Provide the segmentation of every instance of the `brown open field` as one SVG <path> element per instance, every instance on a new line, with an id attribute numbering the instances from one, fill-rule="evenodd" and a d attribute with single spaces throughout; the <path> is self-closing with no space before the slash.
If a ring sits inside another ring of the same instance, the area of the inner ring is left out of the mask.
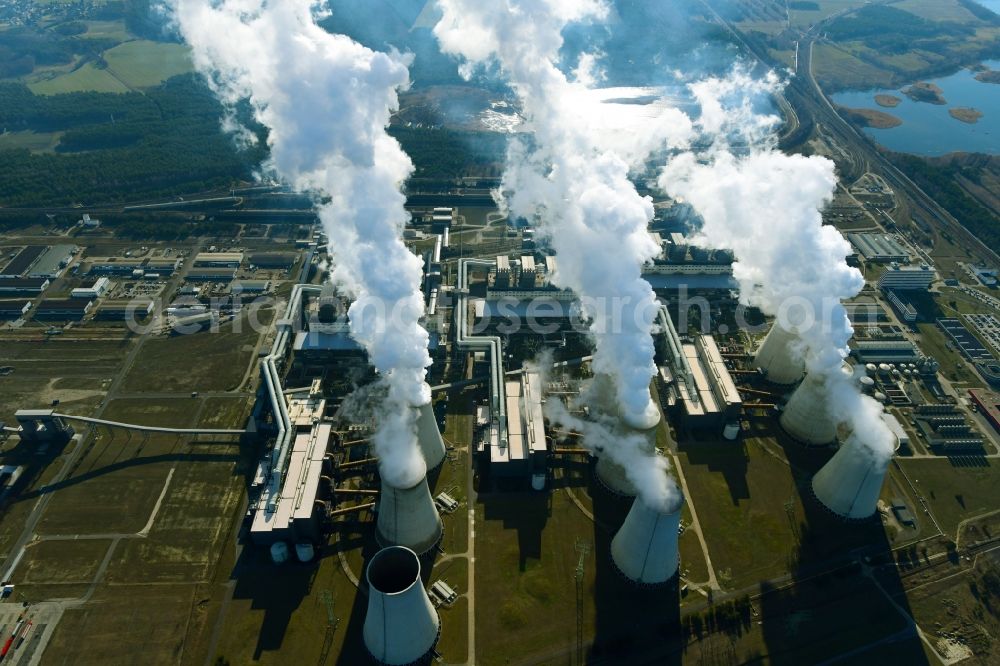
<path id="1" fill-rule="evenodd" d="M 0 378 L 0 420 L 11 422 L 16 409 L 48 407 L 52 400 L 60 400 L 59 409 L 69 413 L 89 414 L 101 400 L 108 386 L 119 370 L 122 360 L 134 343 L 130 340 L 114 335 L 107 339 L 78 338 L 74 335 L 28 337 L 22 334 L 0 336 L 0 345 L 3 349 L 1 365 L 8 365 L 14 368 L 13 374 Z"/>
<path id="2" fill-rule="evenodd" d="M 230 390 L 236 388 L 252 360 L 258 335 L 243 316 L 235 330 L 233 322 L 222 325 L 217 332 L 205 331 L 189 335 L 158 337 L 147 341 L 139 357 L 126 376 L 121 389 L 129 391 L 161 392 Z M 269 322 L 273 312 L 261 314 L 261 322 Z"/>
<path id="3" fill-rule="evenodd" d="M 992 511 L 1000 510 L 997 489 L 1000 485 L 1000 466 L 988 459 L 982 459 L 982 466 L 961 466 L 946 458 L 919 459 L 900 459 L 900 465 L 922 493 L 943 530 L 954 539 L 960 521 Z"/>

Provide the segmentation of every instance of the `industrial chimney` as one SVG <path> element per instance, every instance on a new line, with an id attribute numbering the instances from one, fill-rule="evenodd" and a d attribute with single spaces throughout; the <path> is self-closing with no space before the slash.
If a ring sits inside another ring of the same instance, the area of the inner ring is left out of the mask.
<path id="1" fill-rule="evenodd" d="M 830 412 L 827 391 L 822 376 L 808 375 L 798 388 L 793 392 L 782 413 L 779 420 L 782 427 L 790 436 L 803 443 L 811 445 L 824 445 L 833 442 L 837 435 L 837 423 Z"/>
<path id="2" fill-rule="evenodd" d="M 754 367 L 762 369 L 768 380 L 776 384 L 789 385 L 793 384 L 801 379 L 805 371 L 804 362 L 794 350 L 793 345 L 798 338 L 795 334 L 783 327 L 776 320 L 753 359 Z"/>
<path id="3" fill-rule="evenodd" d="M 446 448 L 436 422 L 431 403 L 428 403 L 418 407 L 417 428 L 418 443 L 425 461 L 428 470 L 432 470 L 438 467 L 444 460 L 446 456 Z"/>
<path id="4" fill-rule="evenodd" d="M 856 435 L 851 435 L 829 461 L 814 476 L 812 482 L 812 490 L 817 499 L 832 512 L 846 519 L 857 520 L 868 518 L 875 513 L 879 497 L 890 458 L 880 459 L 872 450 L 861 444 Z"/>
<path id="5" fill-rule="evenodd" d="M 443 534 L 443 524 L 432 499 L 425 475 L 417 484 L 409 488 L 397 488 L 382 480 L 376 527 L 376 538 L 381 546 L 403 546 L 423 555 L 437 544 Z"/>
<path id="6" fill-rule="evenodd" d="M 678 535 L 683 499 L 680 495 L 673 505 L 658 509 L 650 508 L 640 497 L 635 500 L 624 522 L 611 543 L 612 560 L 619 571 L 629 579 L 640 585 L 655 585 L 668 582 L 678 571 Z"/>
<path id="7" fill-rule="evenodd" d="M 429 658 L 440 633 L 440 621 L 421 580 L 421 567 L 417 554 L 406 547 L 394 546 L 379 550 L 368 564 L 366 576 L 369 587 L 368 606 L 363 627 L 363 639 L 366 647 L 376 662 L 391 666 L 399 666 L 417 663 Z"/>

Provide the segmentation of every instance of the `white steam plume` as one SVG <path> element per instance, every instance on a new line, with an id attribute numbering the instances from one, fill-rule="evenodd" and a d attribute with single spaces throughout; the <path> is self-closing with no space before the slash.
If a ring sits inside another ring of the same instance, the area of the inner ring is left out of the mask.
<path id="1" fill-rule="evenodd" d="M 669 464 L 665 456 L 650 455 L 646 449 L 647 441 L 642 433 L 623 431 L 619 422 L 613 417 L 592 412 L 589 420 L 573 415 L 562 400 L 555 399 L 545 402 L 545 415 L 553 424 L 580 433 L 582 445 L 598 457 L 609 456 L 611 460 L 623 468 L 627 477 L 636 489 L 639 497 L 646 505 L 655 510 L 666 513 L 673 511 L 681 500 L 681 491 L 668 475 Z"/>
<path id="2" fill-rule="evenodd" d="M 384 131 L 398 106 L 397 91 L 408 87 L 408 57 L 373 51 L 342 35 L 331 35 L 317 24 L 320 4 L 317 0 L 168 0 L 180 31 L 193 50 L 194 63 L 230 111 L 243 101 L 249 101 L 256 120 L 269 129 L 270 161 L 265 166 L 299 190 L 313 192 L 324 202 L 316 206 L 330 241 L 334 281 L 355 300 L 349 311 L 352 336 L 363 344 L 389 389 L 374 441 L 383 476 L 393 485 L 410 486 L 422 477 L 426 469 L 415 441 L 416 406 L 430 401 L 429 389 L 424 380 L 430 359 L 427 349 L 428 335 L 418 322 L 424 308 L 420 292 L 421 260 L 408 251 L 400 236 L 407 219 L 401 187 L 413 166 L 397 142 Z"/>
<path id="3" fill-rule="evenodd" d="M 713 142 L 703 154 L 683 153 L 670 160 L 657 180 L 660 188 L 671 196 L 685 198 L 704 219 L 695 244 L 733 250 L 736 260 L 733 270 L 745 301 L 778 318 L 787 329 L 798 331 L 809 373 L 825 380 L 834 417 L 849 424 L 858 439 L 882 460 L 893 453 L 895 439 L 881 418 L 882 405 L 860 393 L 857 383 L 840 371 L 853 330 L 841 301 L 856 296 L 865 284 L 860 272 L 845 263 L 851 247 L 836 228 L 822 225 L 821 209 L 831 201 L 837 183 L 832 161 L 818 156 L 785 155 L 772 148 L 773 139 L 763 133 L 777 119 L 756 115 L 747 101 L 727 109 L 728 99 L 736 96 L 741 86 L 751 96 L 776 85 L 772 78 L 763 85 L 751 83 L 741 71 L 728 81 L 712 79 L 692 87 L 694 94 L 708 114 L 701 128 Z M 737 155 L 727 140 L 735 133 L 743 147 Z"/>
<path id="4" fill-rule="evenodd" d="M 639 195 L 628 177 L 630 167 L 639 166 L 652 150 L 687 140 L 691 127 L 687 117 L 675 109 L 663 107 L 655 114 L 637 119 L 637 127 L 620 128 L 623 106 L 596 94 L 585 85 L 595 80 L 593 59 L 583 59 L 572 81 L 558 66 L 563 29 L 571 22 L 604 19 L 607 5 L 596 0 L 439 0 L 442 17 L 434 31 L 444 51 L 464 58 L 463 73 L 469 75 L 476 67 L 496 63 L 519 97 L 531 140 L 512 140 L 503 186 L 511 213 L 538 221 L 540 230 L 560 258 L 554 284 L 575 291 L 592 320 L 590 329 L 595 341 L 594 371 L 613 376 L 622 417 L 634 426 L 648 429 L 658 421 L 658 411 L 650 396 L 649 383 L 655 373 L 652 331 L 657 308 L 653 291 L 641 275 L 641 266 L 660 251 L 646 229 L 654 213 L 651 200 Z"/>

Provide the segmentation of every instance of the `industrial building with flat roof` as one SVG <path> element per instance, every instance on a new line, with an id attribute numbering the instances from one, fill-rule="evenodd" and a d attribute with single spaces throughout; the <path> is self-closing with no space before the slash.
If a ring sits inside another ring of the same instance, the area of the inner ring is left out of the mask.
<path id="1" fill-rule="evenodd" d="M 911 342 L 907 340 L 860 340 L 852 342 L 854 346 L 852 352 L 861 363 L 885 363 L 912 362 L 918 360 L 921 356 L 919 349 Z"/>
<path id="2" fill-rule="evenodd" d="M 244 252 L 201 252 L 195 256 L 193 266 L 200 268 L 204 267 L 225 268 L 239 268 L 243 261 L 244 257 Z"/>
<path id="3" fill-rule="evenodd" d="M 185 278 L 186 281 L 231 281 L 236 278 L 237 269 L 233 268 L 197 267 L 189 270 Z"/>
<path id="4" fill-rule="evenodd" d="M 49 285 L 51 281 L 47 278 L 2 278 L 0 281 L 0 294 L 5 295 L 36 295 L 41 294 Z"/>
<path id="5" fill-rule="evenodd" d="M 965 326 L 959 319 L 951 318 L 942 318 L 937 320 L 937 324 L 960 350 L 962 354 L 972 361 L 991 361 L 995 360 L 993 355 Z"/>
<path id="6" fill-rule="evenodd" d="M 991 391 L 987 391 L 980 389 L 969 389 L 968 393 L 974 405 L 978 408 L 979 412 L 990 425 L 1000 434 L 1000 394 Z"/>
<path id="7" fill-rule="evenodd" d="M 271 289 L 271 280 L 235 280 L 230 286 L 230 291 L 234 294 L 242 293 L 252 295 L 268 293 Z"/>
<path id="8" fill-rule="evenodd" d="M 37 277 L 53 278 L 58 277 L 61 273 L 72 261 L 79 247 L 69 244 L 58 244 L 50 247 L 43 253 L 27 272 L 28 277 Z"/>
<path id="9" fill-rule="evenodd" d="M 133 276 L 140 277 L 146 273 L 154 273 L 161 276 L 170 276 L 175 272 L 181 263 L 181 259 L 150 258 L 102 257 L 104 258 L 88 258 L 86 262 L 88 275 L 108 275 Z"/>
<path id="10" fill-rule="evenodd" d="M 99 305 L 94 316 L 95 320 L 110 321 L 139 321 L 144 319 L 153 311 L 153 301 L 144 299 L 126 299 L 106 301 Z"/>
<path id="11" fill-rule="evenodd" d="M 30 310 L 31 302 L 20 299 L 15 300 L 0 300 L 0 320 L 15 320 L 20 318 Z"/>
<path id="12" fill-rule="evenodd" d="M 927 290 L 937 277 L 934 271 L 928 264 L 922 264 L 918 266 L 901 266 L 893 263 L 878 280 L 878 288 L 883 289 L 908 290 Z"/>
<path id="13" fill-rule="evenodd" d="M 91 309 L 93 302 L 88 299 L 79 299 L 66 298 L 62 299 L 44 299 L 35 310 L 34 319 L 39 320 L 66 321 L 77 321 L 83 318 Z"/>
<path id="14" fill-rule="evenodd" d="M 893 234 L 865 233 L 848 233 L 847 237 L 851 244 L 855 247 L 865 260 L 877 263 L 908 262 L 910 257 L 909 253 L 904 245 Z"/>
<path id="15" fill-rule="evenodd" d="M 95 279 L 86 280 L 78 287 L 73 289 L 70 294 L 72 298 L 84 298 L 95 299 L 101 297 L 110 289 L 111 283 L 108 278 L 103 276 Z"/>
<path id="16" fill-rule="evenodd" d="M 29 270 L 47 250 L 46 246 L 31 245 L 24 248 L 17 253 L 6 265 L 0 272 L 0 277 L 16 278 L 25 275 Z"/>
<path id="17" fill-rule="evenodd" d="M 291 252 L 265 252 L 251 254 L 249 258 L 249 263 L 257 268 L 274 269 L 288 269 L 294 264 L 299 254 Z"/>

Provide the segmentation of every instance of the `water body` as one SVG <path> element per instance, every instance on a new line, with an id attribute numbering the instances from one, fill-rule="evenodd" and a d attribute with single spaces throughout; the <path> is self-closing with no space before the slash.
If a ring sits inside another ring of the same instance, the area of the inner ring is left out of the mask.
<path id="1" fill-rule="evenodd" d="M 971 71 L 963 69 L 950 76 L 928 80 L 940 87 L 947 104 L 941 105 L 913 101 L 897 90 L 881 89 L 837 93 L 832 96 L 834 102 L 844 107 L 872 109 L 888 113 L 903 121 L 903 125 L 888 129 L 865 128 L 866 133 L 878 142 L 891 150 L 926 156 L 937 156 L 958 151 L 1000 154 L 1000 85 L 977 81 Z M 956 107 L 969 107 L 977 109 L 984 114 L 977 123 L 968 124 L 951 117 L 948 110 Z M 892 95 L 902 100 L 897 107 L 885 108 L 875 104 L 874 96 L 878 94 Z M 982 63 L 993 70 L 1000 69 L 1000 59 Z M 1000 0 L 979 0 L 984 4 L 994 3 L 1000 6 Z"/>

